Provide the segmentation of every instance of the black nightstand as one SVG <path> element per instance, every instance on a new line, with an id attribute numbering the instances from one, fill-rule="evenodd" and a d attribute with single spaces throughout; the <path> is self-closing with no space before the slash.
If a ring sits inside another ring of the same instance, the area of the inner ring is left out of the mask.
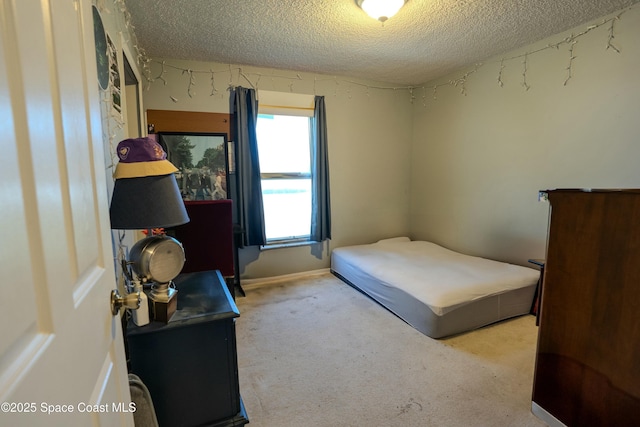
<path id="1" fill-rule="evenodd" d="M 160 427 L 189 426 L 241 426 L 249 422 L 239 391 L 235 327 L 235 320 L 240 314 L 219 270 L 181 274 L 174 280 L 178 293 L 177 311 L 167 324 L 156 322 L 140 327 L 129 321 L 126 332 L 131 372 L 139 376 L 149 389 Z"/>

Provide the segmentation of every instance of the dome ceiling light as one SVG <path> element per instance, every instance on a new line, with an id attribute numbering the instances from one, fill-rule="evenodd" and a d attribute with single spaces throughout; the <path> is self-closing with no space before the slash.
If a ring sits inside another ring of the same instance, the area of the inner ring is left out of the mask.
<path id="1" fill-rule="evenodd" d="M 406 0 L 356 0 L 356 4 L 364 10 L 368 15 L 377 20 L 384 23 L 387 20 L 396 14 L 406 2 Z"/>

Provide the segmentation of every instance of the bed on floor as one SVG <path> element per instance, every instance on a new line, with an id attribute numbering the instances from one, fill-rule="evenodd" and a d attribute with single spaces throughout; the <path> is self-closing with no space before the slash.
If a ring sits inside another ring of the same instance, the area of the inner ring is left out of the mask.
<path id="1" fill-rule="evenodd" d="M 337 248 L 331 252 L 331 271 L 344 281 L 372 298 L 419 331 L 432 338 L 441 338 L 478 328 L 505 319 L 525 314 L 530 312 L 540 272 L 535 269 L 458 253 L 428 241 L 411 241 L 407 236 L 381 240 L 375 243 Z"/>

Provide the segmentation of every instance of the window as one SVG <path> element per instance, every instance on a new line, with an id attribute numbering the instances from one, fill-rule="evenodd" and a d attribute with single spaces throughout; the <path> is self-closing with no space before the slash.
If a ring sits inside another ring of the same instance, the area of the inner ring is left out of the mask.
<path id="1" fill-rule="evenodd" d="M 257 138 L 260 167 L 266 237 L 268 245 L 298 242 L 305 242 L 310 240 L 312 210 L 311 139 L 311 123 L 313 112 L 313 96 L 260 91 L 257 125 Z M 307 104 L 303 107 L 299 106 L 302 99 Z M 282 97 L 293 98 L 293 102 L 289 99 L 281 99 Z"/>
<path id="2" fill-rule="evenodd" d="M 259 114 L 257 122 L 257 134 L 265 224 L 265 231 L 268 243 L 297 240 L 308 240 L 310 235 L 311 209 L 311 184 L 309 130 L 309 118 L 292 116 Z"/>

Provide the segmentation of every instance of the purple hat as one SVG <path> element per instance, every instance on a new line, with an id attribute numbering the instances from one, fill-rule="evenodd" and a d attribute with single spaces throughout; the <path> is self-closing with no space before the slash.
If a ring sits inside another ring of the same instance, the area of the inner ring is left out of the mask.
<path id="1" fill-rule="evenodd" d="M 123 178 L 129 178 L 165 175 L 173 173 L 178 170 L 173 164 L 166 159 L 167 155 L 160 145 L 153 139 L 149 137 L 143 137 L 143 138 L 127 139 L 120 142 L 117 147 L 117 153 L 119 160 L 114 173 L 114 178 L 118 179 Z"/>

